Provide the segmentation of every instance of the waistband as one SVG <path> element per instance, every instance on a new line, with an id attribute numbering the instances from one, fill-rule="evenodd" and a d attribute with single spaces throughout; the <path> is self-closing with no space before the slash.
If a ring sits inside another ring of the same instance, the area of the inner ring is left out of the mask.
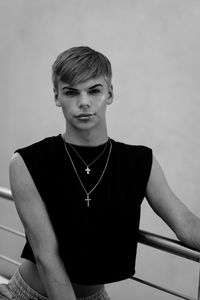
<path id="1" fill-rule="evenodd" d="M 47 300 L 48 298 L 39 294 L 28 285 L 23 279 L 18 268 L 17 270 L 10 280 L 8 284 L 9 288 L 15 296 L 17 299 L 22 300 L 34 299 L 41 300 Z"/>
<path id="2" fill-rule="evenodd" d="M 8 286 L 14 296 L 19 300 L 28 300 L 32 299 L 37 300 L 47 300 L 48 298 L 38 293 L 34 290 L 25 282 L 20 273 L 19 267 L 17 270 L 10 280 L 8 284 Z M 78 300 L 108 300 L 110 299 L 104 287 L 101 290 L 94 294 L 86 297 L 82 297 L 76 299 Z"/>

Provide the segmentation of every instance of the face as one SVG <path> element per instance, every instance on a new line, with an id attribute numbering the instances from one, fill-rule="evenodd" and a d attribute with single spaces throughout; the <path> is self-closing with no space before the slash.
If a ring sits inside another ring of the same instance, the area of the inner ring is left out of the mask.
<path id="1" fill-rule="evenodd" d="M 113 96 L 112 87 L 108 85 L 103 77 L 100 77 L 96 79 L 91 79 L 85 82 L 78 84 L 74 86 L 71 86 L 66 83 L 59 81 L 57 91 L 54 91 L 55 95 L 55 101 L 57 106 L 62 108 L 66 123 L 67 126 L 77 130 L 88 130 L 99 126 L 100 127 L 105 124 L 106 109 L 107 105 L 111 104 L 113 100 Z"/>

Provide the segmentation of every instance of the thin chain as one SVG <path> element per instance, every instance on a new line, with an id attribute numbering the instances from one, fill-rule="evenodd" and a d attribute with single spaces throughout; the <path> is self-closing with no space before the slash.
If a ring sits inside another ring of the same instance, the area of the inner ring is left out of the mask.
<path id="1" fill-rule="evenodd" d="M 93 188 L 88 192 L 82 182 L 79 175 L 78 176 L 78 172 L 70 155 L 68 150 L 66 146 L 66 143 L 64 142 L 65 149 L 69 157 L 75 172 L 80 183 L 82 187 L 87 195 L 88 197 L 90 193 L 91 194 L 98 185 L 100 182 L 106 170 L 109 160 L 112 148 L 112 144 L 109 138 L 110 146 L 110 148 L 107 160 L 103 171 L 99 179 Z"/>
<path id="2" fill-rule="evenodd" d="M 91 163 L 87 164 L 83 159 L 76 149 L 71 145 L 73 144 L 68 143 L 69 145 L 74 151 L 85 165 L 87 167 L 89 167 L 93 164 L 103 155 L 105 151 L 109 140 L 108 140 L 105 145 L 103 150 Z"/>

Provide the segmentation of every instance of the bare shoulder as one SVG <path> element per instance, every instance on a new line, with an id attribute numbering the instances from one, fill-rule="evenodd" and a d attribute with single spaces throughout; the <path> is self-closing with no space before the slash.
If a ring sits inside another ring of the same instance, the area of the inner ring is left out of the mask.
<path id="1" fill-rule="evenodd" d="M 16 174 L 16 171 L 20 169 L 18 168 L 22 168 L 26 165 L 25 164 L 20 154 L 19 153 L 15 153 L 11 158 L 9 166 L 9 174 L 13 174 L 12 175 Z"/>
<path id="2" fill-rule="evenodd" d="M 154 196 L 154 197 L 159 193 L 167 192 L 171 192 L 171 190 L 169 188 L 168 183 L 163 170 L 160 164 L 156 158 L 157 157 L 153 156 L 152 165 L 152 167 L 148 183 L 147 188 L 147 194 L 150 196 Z"/>
<path id="3" fill-rule="evenodd" d="M 178 235 L 185 223 L 186 216 L 190 213 L 188 209 L 178 197 L 174 193 L 169 186 L 163 170 L 158 160 L 157 160 L 154 155 L 151 172 L 147 186 L 146 193 L 146 197 L 149 203 L 152 208 L 171 228 L 174 232 Z"/>
<path id="4" fill-rule="evenodd" d="M 26 195 L 27 192 L 29 195 L 33 194 L 39 198 L 39 194 L 36 188 L 32 178 L 25 163 L 23 159 L 19 153 L 15 153 L 12 157 L 10 162 L 9 169 L 10 183 L 14 201 L 18 201 L 18 197 L 19 195 L 22 200 Z"/>
<path id="5" fill-rule="evenodd" d="M 152 168 L 147 186 L 146 195 L 147 199 L 149 202 L 151 206 L 159 212 L 159 208 L 170 202 L 172 202 L 175 204 L 178 200 L 177 198 L 169 186 L 166 177 L 162 168 L 155 156 L 153 156 Z"/>
<path id="6" fill-rule="evenodd" d="M 15 153 L 12 157 L 10 162 L 9 169 L 9 175 L 12 177 L 9 177 L 13 180 L 14 179 L 20 180 L 23 176 L 28 174 L 28 172 L 27 168 L 23 159 L 19 153 Z M 19 177 L 15 175 L 20 175 L 19 178 L 17 178 Z"/>

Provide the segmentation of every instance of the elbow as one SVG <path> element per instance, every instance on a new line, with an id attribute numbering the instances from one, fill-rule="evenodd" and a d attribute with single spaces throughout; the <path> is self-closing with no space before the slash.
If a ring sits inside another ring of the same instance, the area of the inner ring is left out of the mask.
<path id="1" fill-rule="evenodd" d="M 182 225 L 176 231 L 176 235 L 178 239 L 188 246 L 188 247 L 193 248 L 199 251 L 200 249 L 200 234 L 199 236 L 200 228 L 200 219 L 196 216 L 190 212 L 191 213 L 188 213 Z"/>
<path id="2" fill-rule="evenodd" d="M 39 253 L 35 255 L 36 264 L 38 268 L 44 270 L 42 271 L 48 272 L 52 270 L 53 270 L 54 267 L 56 262 L 58 262 L 60 260 L 59 255 L 57 252 L 50 252 L 46 253 Z"/>
<path id="3" fill-rule="evenodd" d="M 28 239 L 30 243 L 32 250 L 34 254 L 35 260 L 37 264 L 49 264 L 49 262 L 59 255 L 59 247 L 57 241 L 54 239 L 47 239 L 41 238 L 39 239 L 31 234 L 32 233 L 27 232 Z"/>
<path id="4" fill-rule="evenodd" d="M 45 246 L 45 249 L 41 249 L 36 251 L 34 251 L 35 261 L 36 259 L 36 264 L 42 266 L 46 266 L 51 265 L 51 263 L 55 261 L 59 256 L 59 252 L 57 248 L 52 248 L 52 247 L 47 249 Z"/>
<path id="5" fill-rule="evenodd" d="M 50 261 L 51 260 L 51 256 L 53 256 L 53 254 L 49 255 L 46 256 L 42 253 L 37 252 L 34 256 L 35 256 L 36 264 L 43 265 L 47 264 L 49 260 Z"/>

